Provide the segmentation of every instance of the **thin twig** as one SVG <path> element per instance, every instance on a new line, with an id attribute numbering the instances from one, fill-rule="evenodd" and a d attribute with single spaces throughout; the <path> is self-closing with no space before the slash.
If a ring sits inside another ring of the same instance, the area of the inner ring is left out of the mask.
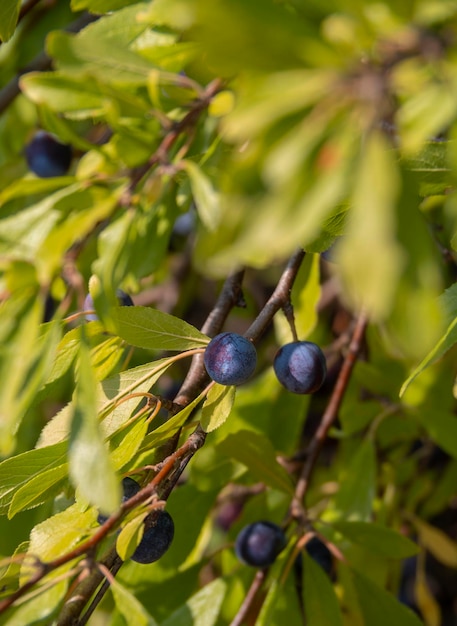
<path id="1" fill-rule="evenodd" d="M 246 332 L 244 336 L 253 341 L 257 341 L 271 322 L 276 312 L 290 304 L 291 290 L 305 255 L 303 250 L 299 248 L 290 259 L 273 293 L 254 321 Z"/>
<path id="2" fill-rule="evenodd" d="M 310 479 L 313 469 L 326 438 L 329 430 L 335 421 L 350 379 L 351 374 L 361 348 L 367 324 L 367 316 L 362 312 L 357 320 L 349 347 L 327 406 L 320 423 L 308 447 L 306 459 L 303 466 L 301 474 L 297 483 L 290 511 L 293 517 L 299 519 L 303 517 L 303 501 L 308 488 Z"/>
<path id="3" fill-rule="evenodd" d="M 237 306 L 241 300 L 242 296 L 242 290 L 241 286 L 245 271 L 241 270 L 234 273 L 227 278 L 215 305 L 202 326 L 201 331 L 209 336 L 213 336 L 221 330 L 226 319 L 233 307 Z M 192 359 L 192 363 L 187 375 L 177 395 L 173 400 L 176 404 L 185 406 L 191 402 L 193 398 L 197 396 L 207 383 L 209 379 L 203 364 L 203 355 L 197 355 Z"/>
<path id="4" fill-rule="evenodd" d="M 266 568 L 261 570 L 258 570 L 255 576 L 243 602 L 239 610 L 230 624 L 230 626 L 241 626 L 245 620 L 258 593 L 262 586 L 267 574 Z"/>

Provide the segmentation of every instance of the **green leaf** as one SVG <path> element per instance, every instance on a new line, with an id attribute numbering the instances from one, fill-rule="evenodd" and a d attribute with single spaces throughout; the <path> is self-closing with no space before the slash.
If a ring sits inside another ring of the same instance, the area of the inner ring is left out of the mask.
<path id="1" fill-rule="evenodd" d="M 74 12 L 86 9 L 97 14 L 102 14 L 107 12 L 114 11 L 129 5 L 135 4 L 137 0 L 71 0 L 71 8 Z"/>
<path id="2" fill-rule="evenodd" d="M 276 453 L 271 443 L 264 435 L 250 431 L 244 430 L 235 434 L 231 434 L 218 444 L 218 450 L 224 454 L 244 464 L 257 479 L 262 481 L 269 486 L 289 494 L 293 493 L 293 486 L 290 477 L 284 468 L 280 465 L 276 459 Z"/>
<path id="3" fill-rule="evenodd" d="M 80 240 L 93 231 L 94 227 L 99 223 L 108 218 L 116 206 L 123 189 L 122 185 L 112 190 L 93 184 L 89 189 L 80 189 L 69 195 L 55 207 L 60 209 L 61 217 L 58 223 L 52 226 L 37 252 L 37 265 L 41 276 L 52 277 L 62 264 L 62 260 L 66 252 L 75 242 Z M 65 209 L 69 207 L 69 211 Z"/>
<path id="4" fill-rule="evenodd" d="M 114 321 L 117 334 L 131 345 L 154 350 L 170 350 L 181 351 L 205 347 L 209 341 L 208 337 L 186 322 L 178 318 L 168 314 L 151 308 L 135 306 L 136 307 L 118 307 L 113 310 L 112 317 Z"/>
<path id="5" fill-rule="evenodd" d="M 452 457 L 457 459 L 457 418 L 452 412 L 448 412 L 437 408 L 430 408 L 426 406 L 417 411 L 411 410 L 412 413 L 426 430 L 430 437 Z"/>
<path id="6" fill-rule="evenodd" d="M 225 386 L 215 383 L 211 388 L 203 405 L 200 421 L 203 429 L 207 432 L 211 432 L 223 424 L 230 414 L 235 398 L 236 387 L 232 386 Z"/>
<path id="7" fill-rule="evenodd" d="M 52 178 L 37 178 L 33 177 L 20 179 L 12 181 L 7 187 L 0 192 L 0 206 L 5 204 L 9 201 L 19 198 L 28 197 L 39 194 L 49 194 L 63 188 L 74 184 L 77 180 L 72 176 L 63 176 Z"/>
<path id="8" fill-rule="evenodd" d="M 44 521 L 36 525 L 32 530 L 30 536 L 29 553 L 36 556 L 45 562 L 59 557 L 68 552 L 84 538 L 91 534 L 91 526 L 95 523 L 96 515 L 95 508 L 91 508 L 83 510 L 80 504 L 76 503 L 67 509 L 48 518 Z M 24 563 L 23 568 L 23 576 L 27 577 L 30 573 L 30 566 Z M 72 563 L 66 565 L 72 566 Z"/>
<path id="9" fill-rule="evenodd" d="M 342 520 L 331 525 L 354 543 L 380 555 L 395 559 L 403 559 L 416 554 L 419 552 L 418 546 L 406 537 L 388 528 L 372 523 L 353 521 L 346 521 Z"/>
<path id="10" fill-rule="evenodd" d="M 370 440 L 365 440 L 361 444 L 344 469 L 339 479 L 340 488 L 335 498 L 335 508 L 339 515 L 347 519 L 365 521 L 370 521 L 376 490 L 376 459 L 375 450 L 373 444 Z"/>
<path id="11" fill-rule="evenodd" d="M 291 298 L 294 313 L 295 325 L 298 337 L 302 340 L 306 339 L 314 329 L 317 324 L 318 318 L 317 308 L 321 293 L 319 263 L 319 256 L 316 254 L 307 254 L 301 265 L 292 289 Z M 277 334 L 278 344 L 281 345 L 293 341 L 293 338 L 289 323 L 284 315 L 280 316 L 276 315 L 274 318 L 275 327 Z"/>
<path id="12" fill-rule="evenodd" d="M 337 598 L 333 587 L 328 576 L 320 566 L 304 551 L 303 556 L 303 582 L 304 604 L 307 626 L 342 626 L 343 622 Z"/>
<path id="13" fill-rule="evenodd" d="M 8 621 L 6 622 L 8 626 L 28 626 L 32 624 L 49 623 L 52 616 L 62 601 L 68 588 L 68 581 L 65 580 L 48 587 L 49 581 L 43 584 L 43 589 L 39 594 L 34 596 L 16 609 L 13 614 L 8 616 Z M 40 586 L 36 589 L 40 592 Z"/>
<path id="14" fill-rule="evenodd" d="M 206 585 L 194 595 L 181 607 L 171 614 L 165 621 L 161 623 L 161 626 L 188 626 L 190 623 L 193 626 L 214 626 L 217 620 L 219 613 L 226 591 L 227 585 L 223 579 L 219 578 Z"/>
<path id="15" fill-rule="evenodd" d="M 400 147 L 405 154 L 410 155 L 417 153 L 431 137 L 436 135 L 446 128 L 453 118 L 455 113 L 452 90 L 438 81 L 431 82 L 424 85 L 411 97 L 405 100 L 398 110 L 396 117 L 400 135 Z M 417 79 L 421 80 L 418 74 Z"/>
<path id="16" fill-rule="evenodd" d="M 120 433 L 112 438 L 110 442 L 111 454 L 111 460 L 116 470 L 120 471 L 135 455 L 141 446 L 146 435 L 149 424 L 146 417 L 137 418 L 126 430 L 122 429 Z"/>
<path id="17" fill-rule="evenodd" d="M 365 621 L 366 626 L 385 626 L 387 623 L 390 626 L 424 626 L 418 618 L 409 608 L 397 601 L 395 597 L 381 588 L 364 576 L 356 571 L 352 571 L 353 579 L 359 602 Z"/>
<path id="18" fill-rule="evenodd" d="M 90 24 L 76 34 L 71 34 L 55 31 L 48 36 L 47 43 L 47 52 L 55 59 L 58 70 L 74 74 L 89 75 L 111 84 L 122 83 L 144 84 L 152 67 L 151 63 L 136 53 L 132 48 L 132 44 L 148 27 L 137 19 L 138 13 L 148 5 L 139 3 L 131 7 L 124 8 Z"/>
<path id="19" fill-rule="evenodd" d="M 451 568 L 457 569 L 457 543 L 450 538 L 441 530 L 414 516 L 412 520 L 419 533 L 419 543 L 435 557 L 438 561 Z"/>
<path id="20" fill-rule="evenodd" d="M 64 464 L 41 472 L 32 478 L 15 492 L 8 511 L 8 518 L 11 518 L 19 512 L 37 505 L 49 498 L 49 493 L 53 491 L 66 477 L 68 472 L 68 464 Z"/>
<path id="21" fill-rule="evenodd" d="M 54 112 L 76 114 L 79 119 L 102 117 L 106 113 L 107 101 L 101 92 L 97 81 L 89 77 L 82 78 L 72 77 L 56 72 L 31 72 L 20 79 L 21 90 L 36 104 L 44 104 L 50 107 Z"/>
<path id="22" fill-rule="evenodd" d="M 116 550 L 121 559 L 126 560 L 132 555 L 142 539 L 144 532 L 144 520 L 150 511 L 145 511 L 144 513 L 127 522 L 116 539 Z"/>
<path id="23" fill-rule="evenodd" d="M 413 371 L 403 384 L 398 395 L 402 397 L 409 386 L 417 376 L 443 356 L 447 351 L 457 343 L 457 316 L 448 326 L 445 333 L 438 342 L 415 369 Z"/>
<path id="24" fill-rule="evenodd" d="M 204 396 L 205 392 L 203 392 L 183 409 L 170 418 L 163 424 L 151 432 L 144 440 L 144 446 L 146 449 L 158 446 L 164 443 L 184 425 L 191 414 L 202 400 Z"/>
<path id="25" fill-rule="evenodd" d="M 90 359 L 90 354 L 84 334 L 82 334 L 79 354 L 78 369 L 78 375 L 75 392 L 73 417 L 71 428 L 68 456 L 69 460 L 69 473 L 74 484 L 85 498 L 104 513 L 112 513 L 118 508 L 121 500 L 121 488 L 106 446 L 97 415 L 97 389 Z"/>
<path id="26" fill-rule="evenodd" d="M 141 402 L 141 397 L 135 396 L 129 397 L 132 392 L 139 393 L 149 392 L 150 388 L 174 361 L 173 358 L 165 358 L 124 371 L 105 380 L 97 385 L 97 403 L 99 416 L 102 420 L 102 428 L 106 437 L 111 437 L 131 417 L 132 413 Z M 43 429 L 36 447 L 48 446 L 64 440 L 68 437 L 73 411 L 73 404 L 69 402 Z M 99 322 L 92 322 L 85 328 L 89 328 L 93 323 L 99 326 Z"/>
<path id="27" fill-rule="evenodd" d="M 12 295 L 0 305 L 0 395 L 2 399 L 0 413 L 0 450 L 3 455 L 11 454 L 18 429 L 30 406 L 34 404 L 36 395 L 52 366 L 53 353 L 60 336 L 60 329 L 58 323 L 52 323 L 40 328 L 42 313 L 42 303 L 38 297 L 35 288 L 25 288 Z"/>
<path id="28" fill-rule="evenodd" d="M 395 214 L 397 198 L 399 193 L 400 180 L 394 157 L 385 138 L 379 132 L 373 132 L 368 138 L 360 156 L 353 198 L 353 204 L 345 235 L 340 244 L 336 258 L 344 284 L 345 293 L 357 311 L 364 307 L 375 319 L 384 319 L 392 309 L 397 286 L 401 277 L 404 260 L 401 249 L 396 240 L 395 225 Z M 370 210 L 366 205 L 368 196 L 370 200 Z"/>
<path id="29" fill-rule="evenodd" d="M 219 195 L 210 180 L 197 164 L 189 160 L 185 160 L 181 162 L 187 172 L 190 180 L 192 192 L 199 217 L 208 230 L 213 231 L 219 223 L 221 215 L 220 216 Z"/>
<path id="30" fill-rule="evenodd" d="M 21 0 L 2 0 L 0 7 L 0 39 L 4 42 L 8 41 L 14 33 L 18 19 L 21 4 Z"/>
<path id="31" fill-rule="evenodd" d="M 5 460 L 0 463 L 0 514 L 6 514 L 10 506 L 15 493 L 22 487 L 26 486 L 31 480 L 35 479 L 39 480 L 39 475 L 63 465 L 66 459 L 67 442 L 62 442 L 42 449 L 33 449 Z"/>
<path id="32" fill-rule="evenodd" d="M 117 609 L 124 619 L 127 626 L 156 626 L 157 623 L 141 604 L 133 594 L 118 582 L 118 580 L 113 577 L 110 581 L 110 587 L 114 600 Z"/>
<path id="33" fill-rule="evenodd" d="M 444 192 L 452 186 L 452 170 L 449 163 L 447 142 L 441 141 L 427 141 L 420 152 L 405 160 L 404 164 L 407 169 L 413 172 L 418 176 L 420 187 L 420 192 L 423 197 L 440 194 Z"/>

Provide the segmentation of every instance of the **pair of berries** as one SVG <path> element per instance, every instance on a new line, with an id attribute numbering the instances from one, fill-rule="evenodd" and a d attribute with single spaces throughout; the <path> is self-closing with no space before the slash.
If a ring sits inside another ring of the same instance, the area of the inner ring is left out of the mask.
<path id="1" fill-rule="evenodd" d="M 289 391 L 299 394 L 308 394 L 317 391 L 324 382 L 326 375 L 326 361 L 323 352 L 316 344 L 306 341 L 295 341 L 282 346 L 275 356 L 273 365 L 276 376 L 281 384 Z M 214 381 L 223 385 L 238 385 L 246 382 L 255 370 L 257 358 L 255 347 L 248 339 L 236 333 L 224 332 L 214 337 L 206 348 L 204 356 L 204 364 L 209 375 Z"/>

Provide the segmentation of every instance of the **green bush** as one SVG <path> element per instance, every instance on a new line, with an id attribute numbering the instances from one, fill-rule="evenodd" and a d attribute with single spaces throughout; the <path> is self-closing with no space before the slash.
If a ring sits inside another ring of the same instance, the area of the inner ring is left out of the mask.
<path id="1" fill-rule="evenodd" d="M 451 621 L 457 564 L 455 528 L 457 469 L 456 367 L 457 263 L 456 143 L 457 125 L 457 5 L 449 1 L 275 0 L 74 0 L 62 2 L 3 0 L 0 10 L 0 243 L 0 624 L 215 626 L 249 624 L 287 626 L 447 626 Z M 221 332 L 240 333 L 254 344 L 257 354 L 256 374 L 237 388 L 209 381 L 202 357 L 209 339 Z M 272 366 L 277 349 L 294 341 L 311 341 L 324 350 L 328 378 L 314 394 L 295 395 L 280 385 Z M 256 571 L 237 560 L 233 544 L 241 529 L 262 519 L 283 528 L 288 542 L 271 567 Z M 41 178 L 28 169 L 25 150 L 40 129 L 72 148 L 70 169 Z M 145 565 L 130 560 L 141 540 L 146 516 L 165 508 L 175 523 L 171 547 L 157 562 Z M 332 562 L 325 572 L 304 547 L 314 536 L 330 550 Z M 122 499 L 121 483 L 129 475 L 142 489 Z M 118 293 L 131 294 L 134 306 L 119 306 Z"/>

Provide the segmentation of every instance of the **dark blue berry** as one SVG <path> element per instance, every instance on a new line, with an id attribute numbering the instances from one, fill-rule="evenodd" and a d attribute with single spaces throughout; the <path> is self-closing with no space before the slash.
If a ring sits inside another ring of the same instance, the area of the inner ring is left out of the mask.
<path id="1" fill-rule="evenodd" d="M 238 385 L 247 381 L 254 372 L 256 365 L 257 357 L 255 348 L 251 342 L 241 335 L 230 332 L 225 332 L 215 336 L 207 346 L 204 355 L 204 363 L 207 371 L 212 380 L 223 385 Z"/>
<path id="2" fill-rule="evenodd" d="M 120 306 L 133 306 L 134 304 L 132 298 L 127 293 L 120 289 L 116 289 L 116 295 L 118 302 Z"/>
<path id="3" fill-rule="evenodd" d="M 169 548 L 172 542 L 174 535 L 174 526 L 173 519 L 167 511 L 161 510 L 157 510 L 147 516 L 144 521 L 145 527 L 144 534 L 131 559 L 137 563 L 146 564 L 154 562 L 161 558 Z"/>
<path id="4" fill-rule="evenodd" d="M 132 299 L 127 293 L 120 289 L 116 289 L 116 295 L 117 299 L 120 306 L 133 306 L 134 304 Z M 85 299 L 83 307 L 84 311 L 94 311 L 95 308 L 92 296 L 88 294 Z M 96 313 L 89 313 L 85 316 L 87 321 L 96 321 L 99 319 Z"/>
<path id="5" fill-rule="evenodd" d="M 299 394 L 309 394 L 318 390 L 324 382 L 327 372 L 325 356 L 319 346 L 311 342 L 303 341 L 297 341 L 285 345 L 280 348 L 275 356 L 273 365 L 275 373 L 279 381 L 288 391 Z"/>
<path id="6" fill-rule="evenodd" d="M 273 564 L 279 554 L 284 548 L 287 542 L 286 537 L 282 529 L 277 525 L 268 521 L 258 521 L 243 528 L 236 538 L 235 549 L 237 557 L 244 563 L 254 567 L 265 568 Z"/>
<path id="7" fill-rule="evenodd" d="M 52 135 L 44 131 L 38 131 L 25 149 L 25 155 L 29 168 L 38 176 L 43 178 L 61 176 L 67 173 L 71 163 L 72 157 L 72 149 L 70 145 L 64 144 L 59 141 Z"/>
<path id="8" fill-rule="evenodd" d="M 321 541 L 318 537 L 314 536 L 307 542 L 305 548 L 310 557 L 318 564 L 322 567 L 325 572 L 330 575 L 332 571 L 333 563 L 333 559 L 332 554 L 328 548 L 323 541 Z"/>
<path id="9" fill-rule="evenodd" d="M 136 481 L 129 477 L 125 477 L 122 481 L 122 487 L 123 491 L 122 502 L 124 502 L 128 500 L 140 491 L 141 487 Z M 98 523 L 101 525 L 108 519 L 108 516 L 103 515 L 99 514 L 97 518 Z"/>

